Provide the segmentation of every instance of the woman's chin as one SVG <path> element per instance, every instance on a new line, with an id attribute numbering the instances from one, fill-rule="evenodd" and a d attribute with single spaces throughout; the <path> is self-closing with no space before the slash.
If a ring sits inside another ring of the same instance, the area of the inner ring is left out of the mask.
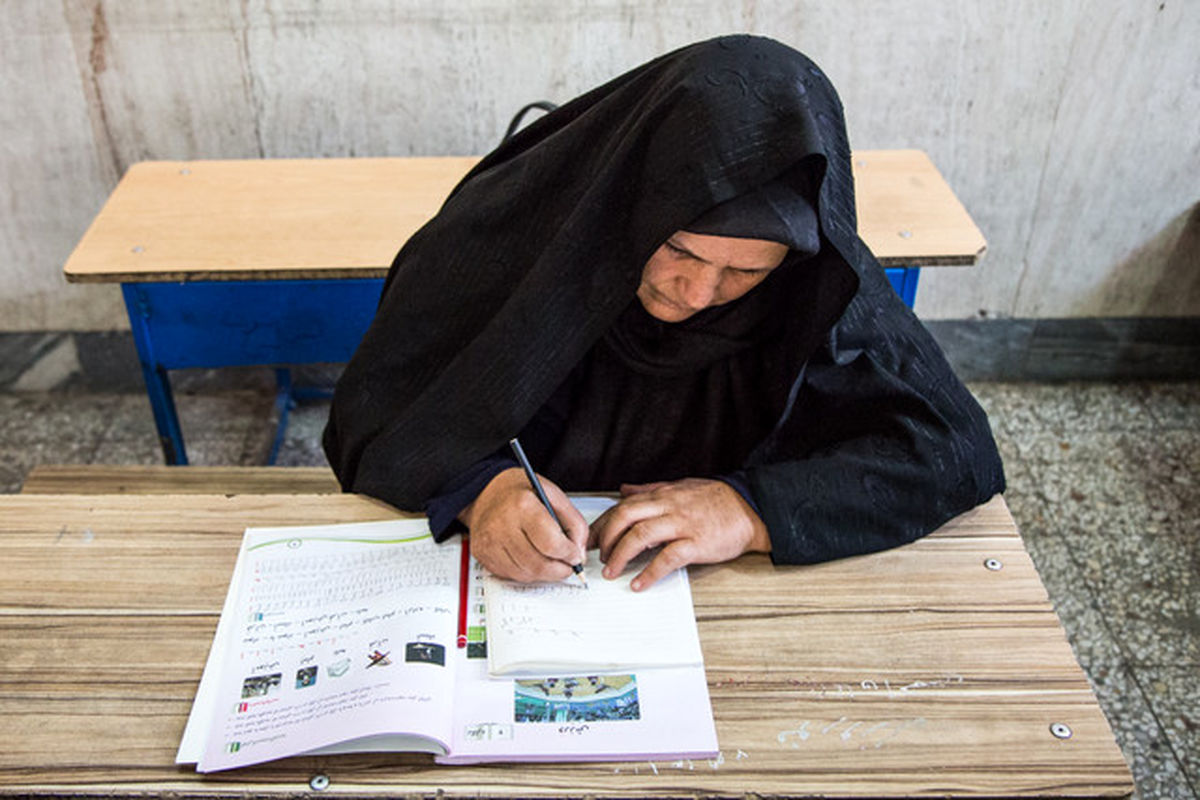
<path id="1" fill-rule="evenodd" d="M 644 309 L 654 318 L 667 323 L 680 322 L 687 319 L 696 313 L 695 309 L 685 308 L 663 301 L 653 296 L 639 292 L 638 297 Z"/>

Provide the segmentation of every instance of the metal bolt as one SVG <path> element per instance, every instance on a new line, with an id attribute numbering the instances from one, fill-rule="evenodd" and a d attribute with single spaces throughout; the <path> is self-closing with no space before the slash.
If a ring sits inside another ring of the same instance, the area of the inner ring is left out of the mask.
<path id="1" fill-rule="evenodd" d="M 1071 738 L 1073 732 L 1069 726 L 1060 722 L 1050 724 L 1050 732 L 1057 738 L 1065 740 Z"/>
<path id="2" fill-rule="evenodd" d="M 136 254 L 144 252 L 144 247 L 140 245 L 137 245 L 132 248 L 132 252 Z"/>
<path id="3" fill-rule="evenodd" d="M 897 233 L 902 238 L 907 239 L 911 238 L 913 234 L 910 230 L 902 230 Z"/>
<path id="4" fill-rule="evenodd" d="M 994 558 L 989 558 L 985 560 L 984 565 L 988 570 L 997 571 L 1003 568 L 1002 562 Z"/>
<path id="5" fill-rule="evenodd" d="M 330 780 L 328 776 L 324 774 L 318 774 L 311 777 L 309 784 L 312 789 L 316 791 L 322 791 L 328 788 L 330 784 Z"/>

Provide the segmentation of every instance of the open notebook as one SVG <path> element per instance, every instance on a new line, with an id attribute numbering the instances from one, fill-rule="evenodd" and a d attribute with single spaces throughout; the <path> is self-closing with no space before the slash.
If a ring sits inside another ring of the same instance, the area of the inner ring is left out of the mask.
<path id="1" fill-rule="evenodd" d="M 572 580 L 561 583 L 522 584 L 488 575 L 485 579 L 489 672 L 495 676 L 535 675 L 574 670 L 615 670 L 640 668 L 701 666 L 703 662 L 686 570 L 677 570 L 642 592 L 633 592 L 629 583 L 649 561 L 649 555 L 635 559 L 617 579 L 604 579 L 597 551 L 592 551 L 585 567 L 587 589 Z M 577 497 L 572 499 L 589 524 L 614 502 L 609 498 Z"/>

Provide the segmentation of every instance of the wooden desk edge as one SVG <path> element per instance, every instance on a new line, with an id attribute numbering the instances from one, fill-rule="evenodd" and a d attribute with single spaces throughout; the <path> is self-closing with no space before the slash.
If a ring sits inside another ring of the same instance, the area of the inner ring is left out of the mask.
<path id="1" fill-rule="evenodd" d="M 170 271 L 150 273 L 132 272 L 116 272 L 103 274 L 72 272 L 69 261 L 63 270 L 67 283 L 78 284 L 146 283 L 184 283 L 214 281 L 287 280 L 384 279 L 389 271 L 389 266 L 365 267 L 360 266 L 352 267 L 301 268 L 283 267 L 272 269 L 267 277 L 262 269 L 249 270 L 238 268 L 225 270 L 187 271 Z M 969 267 L 976 265 L 986 251 L 986 245 L 970 255 L 931 255 L 912 258 L 882 257 L 876 258 L 884 268 Z"/>
<path id="2" fill-rule="evenodd" d="M 388 265 L 372 266 L 306 268 L 285 267 L 274 268 L 267 272 L 260 268 L 249 270 L 242 268 L 231 268 L 226 270 L 185 271 L 181 270 L 150 273 L 134 272 L 115 272 L 103 274 L 72 272 L 69 261 L 64 268 L 64 275 L 68 283 L 79 284 L 148 283 L 187 283 L 212 281 L 291 280 L 379 279 L 386 277 L 389 269 Z"/>
<path id="3" fill-rule="evenodd" d="M 91 283 L 229 281 L 265 279 L 276 280 L 367 279 L 385 277 L 389 264 L 347 266 L 293 267 L 289 266 L 192 270 L 176 268 L 160 272 L 143 269 L 132 271 L 95 272 L 91 267 L 76 269 L 81 250 L 104 215 L 105 210 L 121 183 L 132 175 L 158 168 L 186 169 L 188 165 L 202 161 L 146 160 L 131 165 L 95 216 L 63 265 L 64 278 L 70 283 L 87 284 Z M 977 263 L 986 250 L 986 242 L 973 253 L 959 252 L 877 257 L 884 268 L 921 267 L 972 266 Z M 217 159 L 203 160 L 205 164 L 318 163 L 331 165 L 338 161 L 387 162 L 406 160 L 404 156 L 337 158 Z M 893 155 L 918 156 L 949 190 L 949 184 L 924 150 L 909 148 L 896 149 L 856 151 L 851 158 L 860 155 L 865 158 Z M 461 162 L 464 173 L 479 160 L 480 156 L 421 156 L 412 158 L 430 162 Z M 982 234 L 951 189 L 950 196 L 983 242 Z"/>

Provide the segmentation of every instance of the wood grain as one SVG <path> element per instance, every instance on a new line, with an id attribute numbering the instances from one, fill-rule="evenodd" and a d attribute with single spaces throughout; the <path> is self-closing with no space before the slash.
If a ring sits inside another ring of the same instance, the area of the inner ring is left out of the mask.
<path id="1" fill-rule="evenodd" d="M 395 158 L 279 159 L 137 163 L 128 170 L 67 261 L 64 273 L 73 282 L 352 278 L 383 277 L 399 247 L 434 214 L 453 187 L 477 160 L 476 156 Z M 928 157 L 918 150 L 862 151 L 854 155 L 860 228 L 864 240 L 885 265 L 974 264 L 986 246 L 982 235 Z"/>
<path id="2" fill-rule="evenodd" d="M 710 761 L 440 767 L 423 755 L 385 754 L 297 758 L 205 777 L 172 763 L 218 616 L 244 526 L 372 520 L 400 515 L 382 503 L 353 495 L 25 495 L 0 496 L 0 542 L 6 565 L 0 583 L 0 795 L 28 793 L 104 796 L 174 793 L 201 797 L 300 794 L 318 771 L 332 778 L 327 794 L 342 796 L 643 796 L 660 797 L 953 796 L 1070 797 L 1127 796 L 1133 787 L 1111 732 L 1075 660 L 1001 498 L 994 499 L 918 542 L 889 552 L 811 567 L 774 567 L 760 557 L 693 569 L 691 578 L 722 755 Z M 1074 735 L 1061 741 L 1049 733 L 1052 722 L 1066 722 Z M 982 566 L 987 558 L 1001 561 L 999 571 Z"/>
<path id="3" fill-rule="evenodd" d="M 171 494 L 186 493 L 209 494 L 309 494 L 338 493 L 341 488 L 329 467 L 168 466 L 164 465 L 43 464 L 34 466 L 27 475 L 20 492 L 30 494 Z"/>
<path id="4" fill-rule="evenodd" d="M 976 225 L 926 153 L 919 150 L 855 151 L 852 158 L 860 236 L 884 266 L 949 266 L 974 264 L 986 250 L 986 241 Z"/>

